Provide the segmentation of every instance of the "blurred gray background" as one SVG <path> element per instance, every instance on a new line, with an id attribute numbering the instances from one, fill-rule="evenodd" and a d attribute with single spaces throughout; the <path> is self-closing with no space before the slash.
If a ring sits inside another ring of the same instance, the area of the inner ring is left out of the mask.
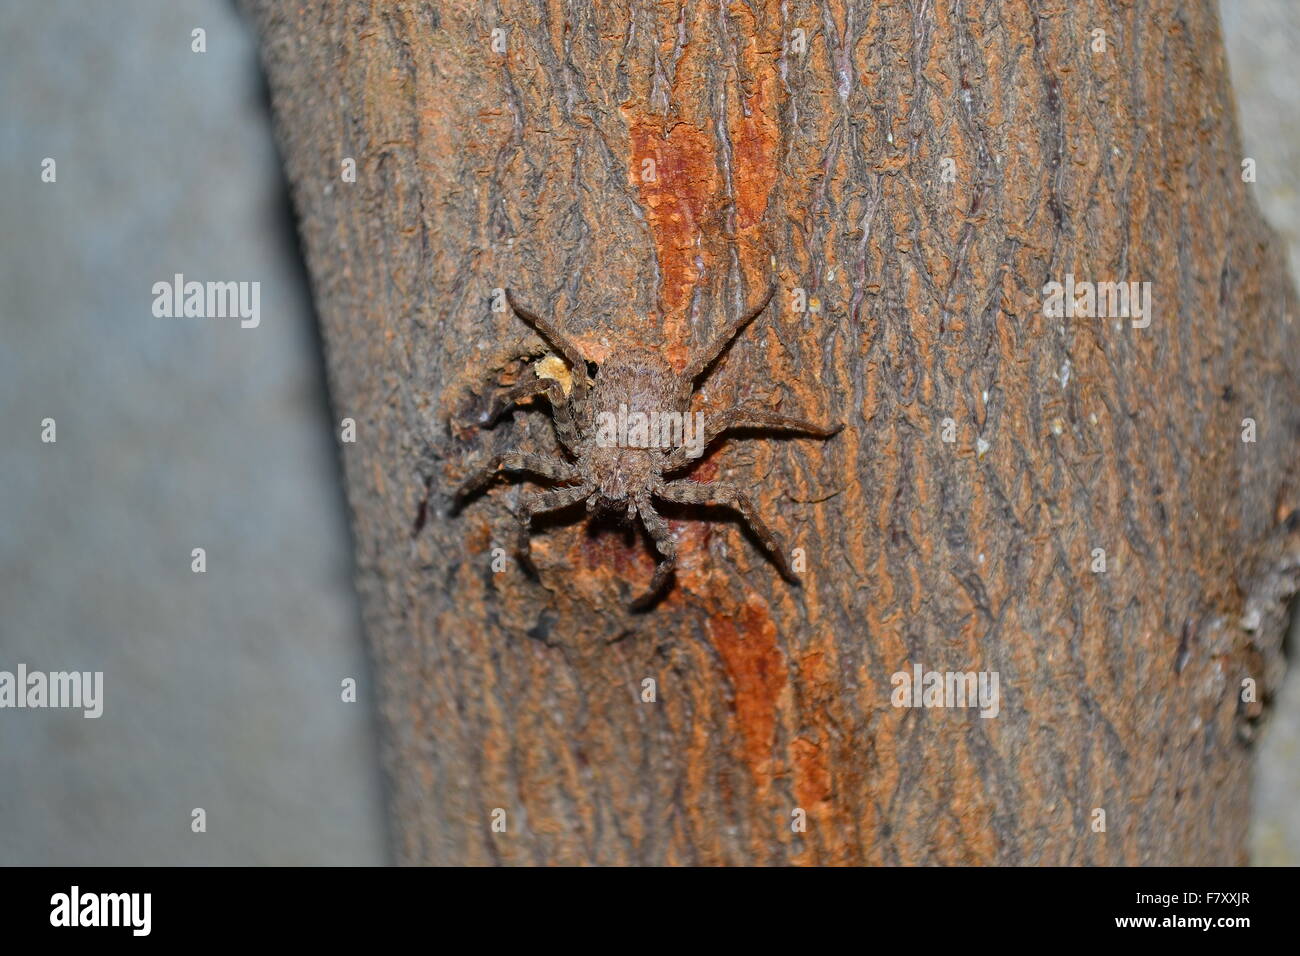
<path id="1" fill-rule="evenodd" d="M 1300 3 L 1295 0 L 1219 0 L 1245 154 L 1257 161 L 1256 201 L 1288 250 L 1293 283 L 1300 274 L 1300 80 L 1296 65 L 1300 60 Z M 1300 648 L 1300 616 L 1293 605 L 1293 626 L 1287 647 L 1291 657 L 1289 671 L 1258 750 L 1251 852 L 1254 863 L 1261 865 L 1300 865 L 1300 667 L 1294 656 Z"/>
<path id="2" fill-rule="evenodd" d="M 292 231 L 252 36 L 229 0 L 0 0 L 0 598 L 0 669 L 105 671 L 105 713 L 96 721 L 68 711 L 0 711 L 0 864 L 375 864 L 388 859 L 369 679 L 351 580 L 350 542 L 315 323 Z M 1297 118 L 1300 5 L 1292 0 L 1223 0 L 1223 16 L 1247 153 L 1258 161 L 1258 203 L 1291 247 L 1292 274 L 1300 274 L 1300 129 Z M 1300 863 L 1300 668 L 1294 668 L 1260 747 L 1252 853 L 1258 863 Z M 237 320 L 154 318 L 152 284 L 178 272 L 190 279 L 260 281 L 261 325 L 242 330 Z M 352 676 L 362 690 L 357 704 L 342 701 L 340 682 Z M 191 549 L 206 548 L 208 571 L 191 573 Z M 57 443 L 40 442 L 40 421 L 57 420 Z M 57 161 L 57 183 L 39 181 L 44 157 Z M 207 832 L 191 833 L 191 810 L 206 810 Z M 191 53 L 191 30 L 205 29 L 207 52 Z"/>
<path id="3" fill-rule="evenodd" d="M 67 711 L 0 710 L 0 864 L 374 864 L 387 859 L 373 710 L 351 572 L 346 512 L 314 321 L 289 216 L 252 35 L 230 2 L 145 0 L 0 2 L 0 540 L 0 668 L 104 670 L 106 710 L 98 721 Z M 154 318 L 152 284 L 178 272 L 191 279 L 261 281 L 261 325 L 242 330 L 237 319 Z M 358 704 L 343 703 L 340 682 L 350 676 L 363 690 Z M 49 416 L 57 421 L 57 444 L 41 444 L 39 422 Z M 44 156 L 57 159 L 57 183 L 42 184 L 38 174 Z M 191 573 L 191 549 L 206 548 L 207 573 Z M 207 833 L 191 833 L 191 810 L 206 810 Z M 190 52 L 193 28 L 205 28 L 207 53 Z"/>

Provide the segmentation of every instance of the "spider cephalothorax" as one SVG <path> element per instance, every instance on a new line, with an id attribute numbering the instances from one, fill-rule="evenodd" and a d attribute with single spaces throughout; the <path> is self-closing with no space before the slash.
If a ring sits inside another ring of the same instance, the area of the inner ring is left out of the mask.
<path id="1" fill-rule="evenodd" d="M 553 481 L 558 487 L 524 497 L 519 509 L 521 556 L 528 562 L 532 516 L 586 501 L 589 513 L 611 512 L 642 520 L 661 557 L 647 591 L 632 604 L 634 608 L 646 607 L 661 592 L 673 570 L 676 557 L 675 542 L 664 519 L 656 512 L 653 502 L 724 506 L 739 511 L 787 579 L 797 584 L 782 547 L 741 490 L 723 482 L 704 484 L 667 477 L 685 472 L 698 461 L 704 449 L 723 432 L 734 428 L 786 430 L 828 439 L 843 426 L 826 427 L 754 407 L 731 408 L 704 420 L 703 413 L 690 410 L 694 389 L 732 339 L 767 306 L 776 288 L 772 284 L 756 306 L 730 322 L 712 344 L 694 356 L 682 372 L 676 372 L 660 353 L 640 348 L 615 353 L 589 379 L 587 358 L 547 320 L 519 305 L 507 290 L 509 305 L 561 354 L 573 383 L 567 392 L 556 378 L 529 379 L 501 393 L 477 424 L 489 428 L 511 405 L 544 394 L 550 403 L 557 436 L 569 460 L 515 453 L 496 456 L 474 472 L 456 493 L 457 507 L 501 470 L 520 472 Z"/>

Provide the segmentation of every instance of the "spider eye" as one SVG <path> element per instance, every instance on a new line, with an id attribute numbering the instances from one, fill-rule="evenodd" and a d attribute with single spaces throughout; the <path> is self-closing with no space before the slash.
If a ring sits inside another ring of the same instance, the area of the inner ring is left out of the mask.
<path id="1" fill-rule="evenodd" d="M 598 372 L 599 366 L 596 362 L 588 360 L 586 363 L 586 369 L 589 377 L 593 379 L 595 378 Z"/>

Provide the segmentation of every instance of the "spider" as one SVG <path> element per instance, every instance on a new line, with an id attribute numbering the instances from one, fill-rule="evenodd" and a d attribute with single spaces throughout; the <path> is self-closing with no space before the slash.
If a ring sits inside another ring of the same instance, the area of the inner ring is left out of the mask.
<path id="1" fill-rule="evenodd" d="M 459 511 L 471 495 L 482 488 L 501 470 L 552 480 L 560 486 L 525 496 L 516 514 L 520 524 L 518 550 L 527 567 L 532 567 L 530 541 L 532 517 L 586 501 L 588 514 L 623 513 L 629 523 L 639 516 L 660 557 L 647 590 L 630 604 L 633 610 L 643 610 L 657 599 L 675 568 L 676 546 L 666 522 L 655 509 L 653 501 L 727 507 L 741 514 L 788 582 L 799 584 L 779 543 L 743 490 L 722 482 L 703 484 L 683 479 L 665 480 L 695 465 L 704 448 L 730 429 L 784 430 L 826 439 L 838 433 L 844 425 L 825 427 L 749 405 L 729 409 L 703 423 L 701 412 L 694 413 L 701 434 L 666 447 L 655 439 L 673 431 L 674 415 L 680 416 L 682 437 L 687 435 L 695 389 L 733 339 L 766 308 L 776 289 L 773 281 L 758 304 L 730 322 L 710 345 L 693 355 L 682 372 L 676 372 L 661 353 L 640 347 L 620 351 L 598 367 L 550 322 L 517 302 L 509 289 L 505 293 L 511 308 L 560 353 L 572 378 L 571 395 L 555 377 L 526 380 L 502 392 L 475 424 L 488 429 L 514 404 L 542 395 L 548 399 L 558 440 L 571 461 L 517 453 L 497 455 L 475 470 L 454 495 L 454 510 Z M 630 428 L 614 436 L 613 422 L 632 420 L 636 412 L 670 424 L 655 436 L 653 427 L 639 433 Z"/>

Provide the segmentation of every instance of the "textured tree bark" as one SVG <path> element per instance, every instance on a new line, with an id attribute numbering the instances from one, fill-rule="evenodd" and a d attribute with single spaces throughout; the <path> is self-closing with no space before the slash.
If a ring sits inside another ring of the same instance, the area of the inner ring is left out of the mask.
<path id="1" fill-rule="evenodd" d="M 1134 2 L 806 0 L 723 2 L 255 3 L 255 14 L 325 337 L 337 414 L 358 421 L 358 442 L 344 447 L 366 621 L 377 670 L 400 861 L 449 863 L 1243 863 L 1252 738 L 1282 667 L 1282 637 L 1299 567 L 1300 335 L 1282 257 L 1249 196 L 1213 0 Z M 474 463 L 503 450 L 555 451 L 544 401 L 483 432 L 450 425 L 522 375 L 544 347 L 516 316 L 493 310 L 494 290 L 510 287 L 600 360 L 634 343 L 657 346 L 679 367 L 776 274 L 775 304 L 740 338 L 702 390 L 707 409 L 746 401 L 848 426 L 835 440 L 727 440 L 703 460 L 694 477 L 746 485 L 787 547 L 805 549 L 802 588 L 789 587 L 738 524 L 717 513 L 671 515 L 681 560 L 674 589 L 648 614 L 626 609 L 653 572 L 645 538 L 577 515 L 534 529 L 535 580 L 509 561 L 494 574 L 493 548 L 511 549 L 520 483 L 502 482 L 456 515 L 447 496 Z M 893 674 L 926 670 L 998 672 L 1001 712 L 892 706 Z M 1074 280 L 1151 282 L 1151 320 L 1045 316 L 1044 288 Z"/>

